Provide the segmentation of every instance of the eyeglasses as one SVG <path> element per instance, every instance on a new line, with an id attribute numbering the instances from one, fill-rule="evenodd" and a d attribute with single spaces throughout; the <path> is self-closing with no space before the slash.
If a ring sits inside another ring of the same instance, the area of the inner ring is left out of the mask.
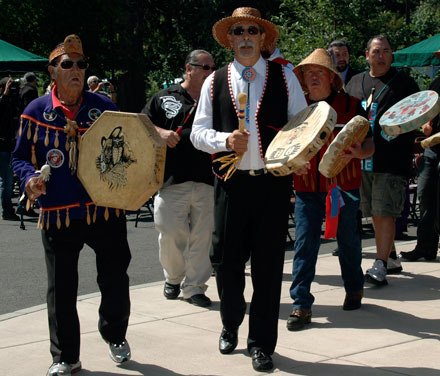
<path id="1" fill-rule="evenodd" d="M 258 27 L 254 26 L 249 26 L 246 30 L 244 27 L 240 26 L 236 27 L 237 28 L 232 29 L 230 33 L 236 36 L 240 36 L 242 35 L 247 31 L 249 35 L 257 35 L 260 33 L 260 29 Z"/>
<path id="2" fill-rule="evenodd" d="M 60 65 L 62 69 L 66 69 L 64 70 L 71 69 L 75 63 L 77 67 L 82 70 L 87 69 L 89 65 L 85 60 L 80 60 L 76 62 L 75 62 L 71 60 L 65 60 L 61 61 L 59 65 Z"/>
<path id="3" fill-rule="evenodd" d="M 190 63 L 190 65 L 200 67 L 204 70 L 206 71 L 210 70 L 215 71 L 216 67 L 215 66 L 211 66 L 207 64 L 202 64 Z"/>

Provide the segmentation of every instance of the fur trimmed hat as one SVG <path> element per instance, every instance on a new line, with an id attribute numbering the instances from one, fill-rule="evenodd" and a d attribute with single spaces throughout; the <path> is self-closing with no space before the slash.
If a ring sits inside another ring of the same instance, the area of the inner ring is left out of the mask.
<path id="1" fill-rule="evenodd" d="M 66 37 L 62 43 L 58 44 L 50 54 L 49 57 L 49 65 L 55 59 L 60 56 L 65 54 L 76 53 L 84 56 L 81 39 L 75 34 L 71 34 Z"/>

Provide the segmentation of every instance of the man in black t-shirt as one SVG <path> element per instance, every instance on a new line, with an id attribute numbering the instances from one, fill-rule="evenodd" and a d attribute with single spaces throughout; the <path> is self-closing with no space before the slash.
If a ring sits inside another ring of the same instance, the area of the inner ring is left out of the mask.
<path id="1" fill-rule="evenodd" d="M 388 40 L 384 35 L 377 35 L 370 39 L 367 45 L 366 58 L 370 66 L 370 70 L 354 76 L 347 85 L 346 89 L 349 94 L 362 100 L 364 107 L 367 111 L 372 128 L 375 147 L 375 152 L 370 160 L 365 160 L 363 166 L 361 193 L 362 199 L 361 207 L 363 215 L 367 217 L 371 216 L 373 222 L 377 252 L 376 259 L 371 269 L 367 270 L 366 281 L 377 285 L 386 285 L 387 263 L 393 263 L 398 268 L 396 260 L 388 258 L 394 246 L 395 228 L 395 220 L 402 213 L 406 191 L 406 183 L 410 173 L 413 154 L 414 132 L 405 133 L 392 140 L 387 140 L 382 134 L 379 119 L 391 106 L 409 95 L 419 91 L 418 87 L 414 80 L 402 71 L 397 70 L 391 66 L 392 60 L 392 49 Z"/>
<path id="2" fill-rule="evenodd" d="M 211 248 L 214 217 L 213 210 L 213 178 L 210 155 L 194 148 L 189 138 L 202 84 L 215 68 L 212 56 L 204 50 L 194 50 L 186 58 L 184 80 L 182 84 L 177 84 L 160 91 L 151 98 L 143 110 L 150 118 L 161 137 L 167 143 L 167 151 L 165 169 L 165 183 L 154 199 L 154 216 L 155 226 L 159 233 L 159 256 L 166 280 L 163 293 L 167 299 L 176 299 L 182 290 L 184 300 L 192 304 L 203 307 L 211 305 L 211 301 L 205 294 L 207 287 L 206 283 L 212 272 L 209 254 Z"/>

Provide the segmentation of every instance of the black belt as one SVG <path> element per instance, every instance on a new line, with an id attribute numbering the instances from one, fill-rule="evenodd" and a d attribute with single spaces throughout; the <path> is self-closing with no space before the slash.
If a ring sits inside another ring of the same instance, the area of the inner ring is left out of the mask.
<path id="1" fill-rule="evenodd" d="M 241 175 L 245 175 L 256 176 L 263 175 L 267 173 L 267 169 L 265 168 L 261 168 L 263 169 L 258 169 L 242 170 L 238 169 L 236 170 L 236 174 Z"/>

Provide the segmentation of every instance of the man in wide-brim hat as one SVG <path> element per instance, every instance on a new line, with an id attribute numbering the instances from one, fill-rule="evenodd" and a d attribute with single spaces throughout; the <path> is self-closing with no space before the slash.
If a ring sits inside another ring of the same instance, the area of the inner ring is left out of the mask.
<path id="1" fill-rule="evenodd" d="M 333 89 L 337 92 L 341 90 L 343 86 L 343 82 L 341 77 L 335 68 L 332 61 L 331 57 L 326 50 L 322 48 L 316 49 L 296 66 L 294 69 L 294 72 L 297 76 L 305 92 L 309 92 L 304 78 L 304 66 L 316 65 L 328 70 L 330 74 L 330 83 Z"/>
<path id="2" fill-rule="evenodd" d="M 300 84 L 291 70 L 281 65 L 262 58 L 261 51 L 274 45 L 278 36 L 277 26 L 262 18 L 259 10 L 252 8 L 237 8 L 232 15 L 217 22 L 213 28 L 213 36 L 223 46 L 234 51 L 234 61 L 210 75 L 203 85 L 197 111 L 192 130 L 191 139 L 195 147 L 211 154 L 215 154 L 213 168 L 216 175 L 215 186 L 215 225 L 211 261 L 215 267 L 218 290 L 221 301 L 220 309 L 223 327 L 219 340 L 219 351 L 223 354 L 232 353 L 238 344 L 238 329 L 245 316 L 246 304 L 243 294 L 245 283 L 245 267 L 247 260 L 251 259 L 253 286 L 254 290 L 250 307 L 247 349 L 252 358 L 253 368 L 258 371 L 270 371 L 273 367 L 272 355 L 276 345 L 280 295 L 292 177 L 276 177 L 266 172 L 264 160 L 265 151 L 279 129 L 287 123 L 289 119 L 306 106 Z M 232 176 L 216 161 L 219 157 L 236 161 Z M 244 114 L 245 131 L 238 130 L 238 114 Z"/>
<path id="3" fill-rule="evenodd" d="M 311 322 L 314 298 L 310 290 L 314 278 L 316 263 L 320 245 L 322 223 L 325 217 L 327 192 L 335 185 L 341 188 L 341 196 L 345 205 L 341 205 L 337 218 L 338 223 L 327 221 L 325 237 L 330 238 L 336 237 L 339 251 L 339 258 L 346 296 L 343 305 L 343 310 L 355 310 L 361 308 L 364 280 L 361 265 L 361 240 L 357 224 L 357 215 L 359 207 L 359 189 L 361 182 L 361 169 L 360 160 L 370 156 L 375 151 L 370 131 L 365 140 L 356 141 L 353 145 L 346 145 L 342 159 L 346 159 L 347 164 L 335 177 L 327 178 L 318 171 L 318 167 L 329 144 L 345 125 L 356 115 L 366 116 L 359 100 L 346 94 L 342 89 L 343 83 L 341 77 L 335 69 L 330 54 L 324 49 L 318 48 L 303 60 L 294 70 L 306 93 L 306 98 L 309 104 L 321 101 L 327 102 L 337 112 L 337 123 L 329 140 L 310 161 L 310 171 L 299 178 L 294 175 L 294 183 L 296 196 L 295 209 L 296 230 L 295 235 L 295 252 L 290 293 L 293 300 L 292 311 L 287 320 L 287 329 L 291 331 L 301 330 Z M 368 122 L 365 118 L 363 122 L 368 128 Z M 347 134 L 346 139 L 350 139 Z"/>
<path id="4" fill-rule="evenodd" d="M 273 23 L 262 18 L 260 11 L 254 8 L 246 7 L 242 7 L 234 10 L 231 16 L 223 18 L 215 23 L 212 29 L 213 36 L 219 44 L 228 49 L 233 49 L 229 42 L 228 35 L 230 32 L 233 25 L 242 21 L 247 22 L 251 21 L 255 23 L 260 27 L 260 31 L 264 32 L 264 39 L 260 49 L 263 51 L 268 51 L 275 45 L 279 35 L 278 28 Z"/>

